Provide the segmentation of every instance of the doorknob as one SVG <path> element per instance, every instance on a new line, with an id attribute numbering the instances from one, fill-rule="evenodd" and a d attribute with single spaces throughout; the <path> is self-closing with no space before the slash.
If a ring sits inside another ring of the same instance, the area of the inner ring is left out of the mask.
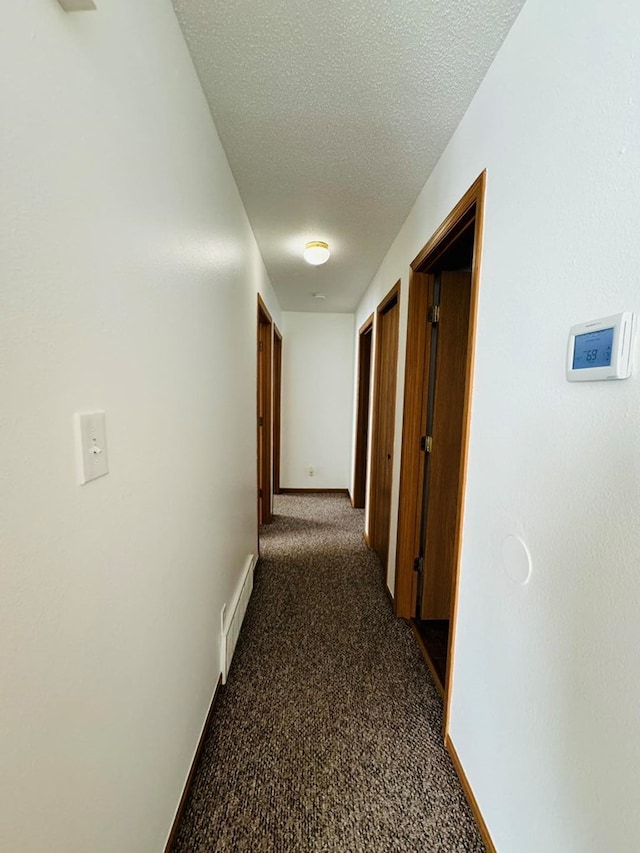
<path id="1" fill-rule="evenodd" d="M 387 456 L 387 460 L 391 460 L 391 453 L 388 453 Z"/>

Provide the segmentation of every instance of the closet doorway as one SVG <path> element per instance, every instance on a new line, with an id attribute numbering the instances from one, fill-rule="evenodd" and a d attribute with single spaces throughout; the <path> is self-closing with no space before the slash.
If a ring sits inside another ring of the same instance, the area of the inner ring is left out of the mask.
<path id="1" fill-rule="evenodd" d="M 483 172 L 411 265 L 408 325 L 395 596 L 397 614 L 411 620 L 419 644 L 439 689 L 445 698 L 445 732 L 447 723 L 455 633 L 458 579 L 464 499 L 483 218 L 485 176 Z"/>
<path id="2" fill-rule="evenodd" d="M 257 326 L 257 503 L 258 525 L 272 522 L 272 355 L 273 321 L 260 295 L 258 295 Z"/>
<path id="3" fill-rule="evenodd" d="M 274 323 L 273 330 L 274 334 L 273 339 L 273 494 L 280 494 L 280 470 L 281 448 L 281 408 L 282 386 L 282 334 Z"/>
<path id="4" fill-rule="evenodd" d="M 373 313 L 360 328 L 358 342 L 358 376 L 355 459 L 352 504 L 354 508 L 365 508 L 367 488 L 367 470 L 369 439 L 369 425 L 373 327 Z"/>

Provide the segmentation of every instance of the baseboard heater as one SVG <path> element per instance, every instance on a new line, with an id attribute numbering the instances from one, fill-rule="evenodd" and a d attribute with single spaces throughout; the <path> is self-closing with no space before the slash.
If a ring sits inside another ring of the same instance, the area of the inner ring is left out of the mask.
<path id="1" fill-rule="evenodd" d="M 258 559 L 257 555 L 249 555 L 243 574 L 239 593 L 235 600 L 227 618 L 223 618 L 221 643 L 220 647 L 221 653 L 221 662 L 222 684 L 226 682 L 232 659 L 253 588 L 254 569 Z"/>

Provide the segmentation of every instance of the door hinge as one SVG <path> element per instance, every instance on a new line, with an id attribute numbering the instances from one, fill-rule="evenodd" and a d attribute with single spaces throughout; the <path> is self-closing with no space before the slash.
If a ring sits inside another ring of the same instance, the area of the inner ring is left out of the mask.
<path id="1" fill-rule="evenodd" d="M 418 574 L 422 574 L 424 571 L 424 561 L 423 557 L 417 557 L 414 561 L 414 569 Z"/>
<path id="2" fill-rule="evenodd" d="M 264 425 L 264 420 L 262 416 L 258 417 L 258 426 L 261 427 Z"/>
<path id="3" fill-rule="evenodd" d="M 432 451 L 433 440 L 432 436 L 422 435 L 420 441 L 420 447 L 421 451 L 425 451 L 430 454 Z"/>
<path id="4" fill-rule="evenodd" d="M 263 352 L 264 350 L 264 343 L 263 341 L 259 341 L 258 346 L 258 350 L 259 352 Z"/>
<path id="5" fill-rule="evenodd" d="M 440 305 L 434 305 L 429 308 L 428 313 L 428 322 L 433 324 L 437 324 L 440 319 Z"/>

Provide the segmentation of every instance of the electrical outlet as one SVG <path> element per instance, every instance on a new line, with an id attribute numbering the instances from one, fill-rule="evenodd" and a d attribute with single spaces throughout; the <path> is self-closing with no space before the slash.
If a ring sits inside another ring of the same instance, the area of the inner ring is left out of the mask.
<path id="1" fill-rule="evenodd" d="M 308 469 L 308 475 L 309 477 L 313 477 L 315 475 L 315 471 L 313 467 L 311 465 Z"/>

